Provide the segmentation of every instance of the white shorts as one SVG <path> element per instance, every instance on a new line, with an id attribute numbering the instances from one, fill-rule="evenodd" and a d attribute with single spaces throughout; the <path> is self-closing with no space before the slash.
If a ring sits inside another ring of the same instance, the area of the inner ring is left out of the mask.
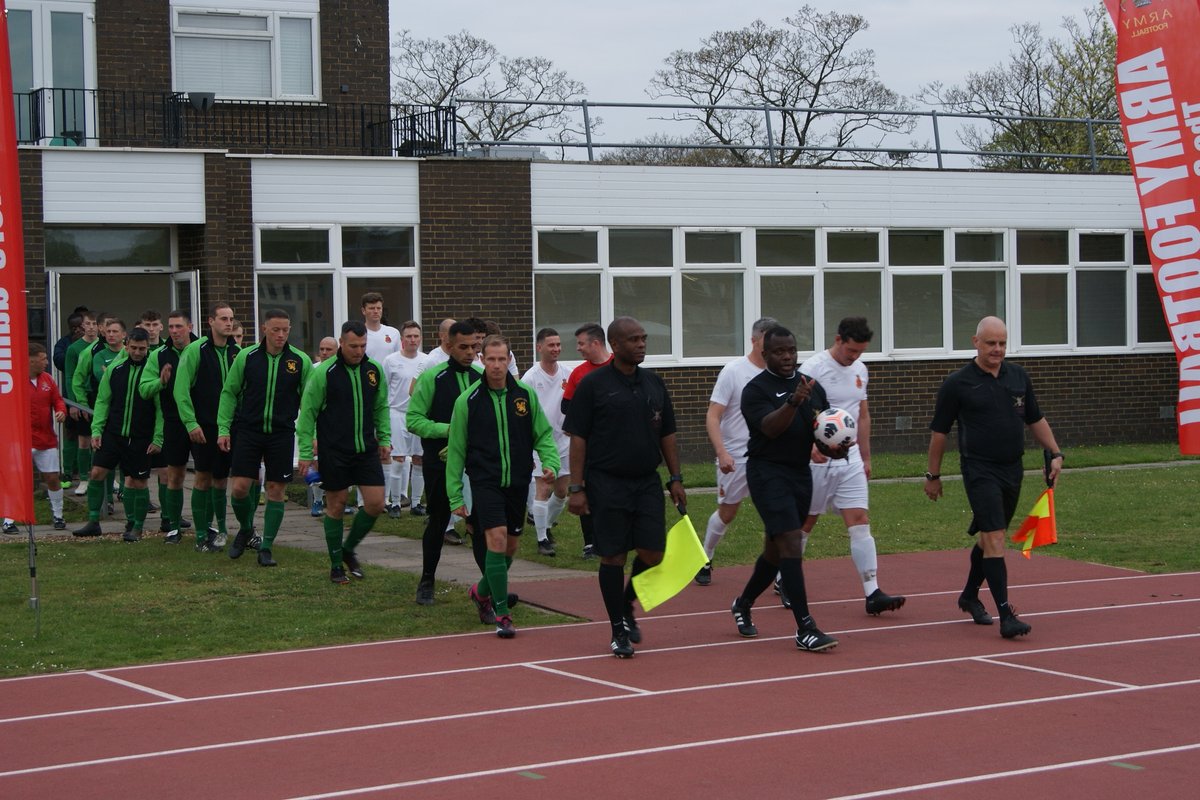
<path id="1" fill-rule="evenodd" d="M 560 466 L 556 477 L 560 477 L 569 474 L 569 452 L 570 446 L 569 436 L 560 438 L 556 435 L 555 440 L 559 454 Z M 537 453 L 534 451 L 534 465 L 532 473 L 533 478 L 542 478 L 542 469 L 540 459 Z"/>
<path id="2" fill-rule="evenodd" d="M 830 466 L 812 465 L 811 469 L 813 486 L 809 515 L 819 515 L 830 511 L 839 512 L 845 509 L 868 509 L 868 481 L 861 461 L 848 462 L 840 459 Z"/>
<path id="3" fill-rule="evenodd" d="M 407 431 L 404 416 L 392 411 L 390 413 L 392 452 L 393 456 L 403 456 L 422 455 L 422 445 L 419 437 Z"/>
<path id="4" fill-rule="evenodd" d="M 52 448 L 44 450 L 32 449 L 33 463 L 36 471 L 43 474 L 58 473 L 60 469 L 59 453 L 57 448 Z"/>
<path id="5" fill-rule="evenodd" d="M 722 473 L 718 466 L 716 473 L 718 492 L 718 503 L 724 505 L 736 505 L 749 496 L 749 491 L 746 476 L 746 465 L 745 461 L 736 463 L 733 471 L 729 473 Z"/>

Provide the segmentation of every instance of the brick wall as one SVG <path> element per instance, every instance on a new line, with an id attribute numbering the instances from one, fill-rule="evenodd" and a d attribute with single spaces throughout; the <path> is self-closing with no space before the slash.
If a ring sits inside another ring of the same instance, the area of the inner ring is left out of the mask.
<path id="1" fill-rule="evenodd" d="M 320 7 L 321 44 L 320 48 L 322 95 L 325 102 L 388 103 L 390 99 L 390 62 L 388 0 L 322 0 Z"/>
<path id="2" fill-rule="evenodd" d="M 98 86 L 104 89 L 156 92 L 170 92 L 171 86 L 170 9 L 167 0 L 96 0 L 96 49 Z"/>
<path id="3" fill-rule="evenodd" d="M 231 303 L 236 317 L 254 330 L 253 235 L 251 196 L 250 160 L 242 158 L 228 158 L 218 153 L 205 154 L 206 222 L 202 225 L 178 225 L 179 263 L 181 270 L 200 270 L 200 319 L 195 321 L 197 334 L 205 334 L 207 313 L 216 301 L 225 301 Z"/>
<path id="4" fill-rule="evenodd" d="M 477 316 L 494 319 L 509 338 L 522 369 L 533 362 L 532 321 L 532 262 L 530 177 L 528 161 L 434 159 L 420 163 L 420 209 L 421 321 L 426 333 L 425 349 L 437 346 L 437 327 L 442 319 Z"/>
<path id="5" fill-rule="evenodd" d="M 27 308 L 41 308 L 45 310 L 47 331 L 51 324 L 47 304 L 42 182 L 42 156 L 39 150 L 18 149 L 18 167 L 21 197 L 22 231 L 23 235 L 26 295 Z"/>

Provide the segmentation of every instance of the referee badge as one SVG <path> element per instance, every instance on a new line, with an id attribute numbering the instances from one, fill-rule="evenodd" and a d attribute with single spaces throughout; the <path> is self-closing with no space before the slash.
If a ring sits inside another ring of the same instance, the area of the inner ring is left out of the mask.
<path id="1" fill-rule="evenodd" d="M 1014 395 L 1013 398 L 1014 408 L 1018 410 L 1024 409 L 1025 405 L 1025 398 L 1023 394 L 1019 395 Z"/>
<path id="2" fill-rule="evenodd" d="M 529 406 L 528 401 L 524 398 L 516 398 L 514 401 L 514 408 L 517 415 L 522 417 L 528 415 L 529 411 Z"/>

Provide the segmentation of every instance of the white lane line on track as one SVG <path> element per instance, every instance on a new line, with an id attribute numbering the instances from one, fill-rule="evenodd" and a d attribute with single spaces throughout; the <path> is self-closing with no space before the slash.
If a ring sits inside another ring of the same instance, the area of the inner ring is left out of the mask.
<path id="1" fill-rule="evenodd" d="M 517 662 L 453 668 L 425 672 L 384 676 L 182 698 L 170 702 L 191 703 L 325 689 L 404 680 L 461 675 L 476 672 L 527 666 L 531 664 L 568 664 L 574 662 L 611 659 L 610 653 L 563 657 L 530 662 Z M 766 642 L 790 640 L 794 637 L 790 635 L 770 637 L 760 636 L 754 639 L 730 639 L 721 641 L 639 650 L 642 654 L 659 654 L 733 646 L 753 646 Z M 154 707 L 165 703 L 143 703 L 60 711 L 0 719 L 0 725 L 43 719 Z M 930 622 L 828 631 L 835 634 L 882 633 L 946 625 L 969 625 L 971 620 L 940 620 Z M 1086 612 L 1107 611 L 1141 607 L 1198 603 L 1200 598 L 1062 610 L 1022 615 L 1027 617 Z M 1182 634 L 1098 644 L 1091 643 L 1034 650 L 1019 650 L 1020 655 L 1136 642 L 1165 641 L 1177 638 L 1190 638 L 1199 634 Z M 966 661 L 981 656 L 963 656 L 942 661 L 912 662 L 917 665 Z M 839 673 L 813 673 L 806 677 Z M 998 655 L 1014 655 L 1012 651 Z"/>
<path id="2" fill-rule="evenodd" d="M 388 784 L 293 797 L 288 800 L 323 800 L 486 777 L 603 761 L 625 759 L 629 757 L 716 746 L 860 727 L 878 724 L 907 721 L 1065 700 L 1132 691 L 1141 691 L 1150 687 L 1139 687 L 1131 689 L 1111 689 L 1088 693 L 957 708 L 785 730 L 781 730 L 632 750 L 626 750 L 560 760 L 445 775 Z M 1099 763 L 1200 748 L 1200 743 L 1076 761 L 1068 765 Z M 884 795 L 879 792 L 839 798 L 835 800 L 857 800 Z M 1047 768 L 1034 767 L 1010 772 L 1015 775 L 1042 771 Z M 918 786 L 885 791 L 888 795 L 926 786 Z M 927 786 L 954 785 L 954 780 L 943 783 L 932 783 Z M 957 779 L 966 782 L 990 778 L 985 777 Z M 1178 685 L 1191 685 L 1200 681 L 1183 681 Z M 1175 684 L 1163 684 L 1152 688 L 1160 688 Z"/>
<path id="3" fill-rule="evenodd" d="M 155 696 L 170 701 L 182 701 L 184 698 L 110 675 L 100 671 L 87 671 L 85 674 L 119 685 Z"/>
<path id="4" fill-rule="evenodd" d="M 394 645 L 416 644 L 430 641 L 447 640 L 465 637 L 494 636 L 489 630 L 468 633 L 436 635 L 293 649 L 258 653 L 232 655 L 209 658 L 114 667 L 106 669 L 107 673 L 168 667 L 201 663 L 206 664 L 233 661 Z M 1129 575 L 1023 584 L 1010 584 L 1009 589 L 1068 587 L 1083 584 L 1200 576 L 1200 570 L 1190 572 Z M 647 616 L 646 620 L 664 620 L 704 616 L 729 614 L 727 606 L 718 610 Z M 522 629 L 529 634 L 581 627 L 608 625 L 608 619 L 596 621 Z M 58 673 L 0 679 L 0 685 L 16 681 L 55 679 L 83 674 L 80 670 Z M 836 605 L 863 602 L 863 597 L 856 597 L 837 600 L 811 601 L 810 606 Z M 908 594 L 908 598 L 958 595 L 962 590 L 956 589 L 952 591 L 943 591 Z"/>
<path id="5" fill-rule="evenodd" d="M 1117 754 L 993 773 L 989 773 L 921 784 L 892 788 L 851 795 L 844 795 L 830 800 L 864 800 L 923 790 L 943 788 L 1006 778 L 1022 776 L 1073 768 L 1183 752 L 1200 749 L 1200 742 L 1183 745 Z"/>
<path id="6" fill-rule="evenodd" d="M 992 658 L 976 658 L 975 661 L 988 664 L 1016 669 L 1031 671 L 1081 681 L 1092 682 L 1112 686 L 1127 688 L 1131 688 L 1137 685 L 1128 683 L 1107 680 L 1089 676 L 1065 672 Z"/>
<path id="7" fill-rule="evenodd" d="M 593 683 L 627 692 L 634 694 L 653 694 L 652 690 L 643 689 L 588 676 L 552 668 L 539 663 L 531 663 L 524 665 L 528 668 L 573 679 Z"/>
<path id="8" fill-rule="evenodd" d="M 485 709 L 406 720 L 400 720 L 274 736 L 146 752 L 0 772 L 0 777 L 55 771 L 64 769 L 143 760 L 160 757 L 371 731 L 385 730 L 464 719 L 474 720 L 508 714 L 570 707 L 596 703 L 637 700 L 644 698 L 736 688 L 759 685 L 875 672 L 900 668 L 913 668 L 971 662 L 979 658 L 1012 655 L 1010 652 L 853 668 L 817 673 L 771 677 L 650 691 L 640 694 L 628 694 L 550 702 L 523 706 Z M 960 710 L 999 708 L 1036 702 L 1200 684 L 1200 679 L 1124 688 L 1113 688 L 978 706 L 966 706 Z M 1037 651 L 1022 651 L 1025 655 L 1036 652 L 1056 652 L 1092 647 L 1109 647 L 1161 641 L 1199 638 L 1200 634 L 1183 634 L 1164 637 L 1153 637 L 1141 640 L 1125 640 L 1044 649 Z M 840 728 L 869 721 L 799 729 L 803 732 Z M 917 718 L 945 713 L 941 711 L 920 713 L 882 720 Z"/>

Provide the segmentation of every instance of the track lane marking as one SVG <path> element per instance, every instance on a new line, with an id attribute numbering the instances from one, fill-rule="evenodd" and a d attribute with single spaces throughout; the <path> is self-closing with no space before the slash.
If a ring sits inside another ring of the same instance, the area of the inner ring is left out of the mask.
<path id="1" fill-rule="evenodd" d="M 84 674 L 125 687 L 170 701 L 182 701 L 184 698 L 130 681 L 107 674 L 102 671 L 88 671 Z"/>
<path id="2" fill-rule="evenodd" d="M 1106 685 L 1127 688 L 1131 688 L 1137 685 L 1122 682 L 1114 681 L 1044 668 L 985 657 L 974 659 L 979 662 L 999 666 L 1030 671 L 1082 681 L 1098 683 Z"/>
<path id="3" fill-rule="evenodd" d="M 525 665 L 527 668 L 578 680 L 589 682 L 635 694 L 652 694 L 654 690 L 648 690 L 580 674 L 552 668 L 539 663 L 530 663 Z"/>

